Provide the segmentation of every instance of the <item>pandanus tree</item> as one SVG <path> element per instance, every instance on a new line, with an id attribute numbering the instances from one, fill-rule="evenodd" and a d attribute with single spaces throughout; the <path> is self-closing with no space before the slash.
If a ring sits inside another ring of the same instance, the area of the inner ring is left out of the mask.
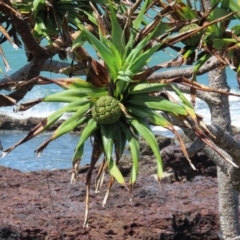
<path id="1" fill-rule="evenodd" d="M 103 202 L 105 206 L 112 185 L 115 180 L 125 186 L 132 199 L 132 191 L 138 175 L 139 143 L 139 136 L 144 137 L 156 156 L 157 176 L 159 182 L 163 176 L 163 167 L 159 148 L 150 125 L 161 126 L 173 132 L 177 137 L 184 154 L 193 168 L 186 149 L 171 120 L 176 120 L 193 131 L 195 135 L 236 168 L 235 163 L 221 154 L 212 142 L 213 137 L 200 116 L 195 113 L 194 106 L 196 90 L 211 91 L 224 94 L 230 94 L 204 86 L 198 83 L 196 77 L 201 66 L 214 54 L 220 62 L 222 67 L 230 65 L 239 72 L 239 64 L 237 60 L 239 28 L 234 26 L 229 32 L 228 27 L 231 20 L 238 17 L 237 7 L 233 1 L 214 2 L 212 7 L 209 11 L 199 10 L 189 2 L 186 4 L 181 1 L 171 2 L 146 0 L 133 2 L 121 1 L 69 1 L 36 1 L 31 2 L 27 1 L 17 2 L 13 1 L 12 5 L 7 1 L 1 3 L 4 9 L 1 16 L 2 23 L 7 23 L 6 27 L 0 29 L 3 35 L 1 42 L 8 40 L 20 46 L 18 36 L 11 30 L 22 25 L 11 24 L 15 21 L 20 21 L 22 16 L 26 19 L 27 25 L 32 28 L 32 38 L 38 45 L 44 37 L 49 41 L 50 47 L 40 49 L 46 58 L 53 55 L 57 37 L 61 36 L 63 41 L 63 52 L 66 53 L 66 46 L 71 47 L 70 52 L 74 57 L 76 61 L 85 63 L 83 71 L 86 75 L 86 80 L 78 78 L 52 79 L 34 76 L 30 81 L 22 82 L 16 85 L 10 81 L 1 85 L 1 88 L 16 88 L 20 91 L 36 84 L 56 84 L 63 88 L 63 91 L 19 105 L 17 111 L 23 111 L 42 102 L 62 102 L 66 104 L 57 110 L 31 130 L 27 136 L 11 147 L 3 151 L 3 157 L 20 145 L 32 139 L 39 134 L 46 130 L 66 113 L 72 113 L 36 151 L 39 156 L 50 142 L 71 131 L 78 127 L 82 126 L 82 130 L 72 158 L 73 171 L 72 176 L 72 181 L 76 180 L 86 140 L 91 137 L 93 141 L 92 157 L 86 179 L 86 209 L 84 225 L 87 226 L 90 187 L 92 172 L 94 167 L 103 153 L 104 157 L 96 177 L 96 192 L 100 191 L 107 169 L 111 176 L 108 183 L 108 188 Z M 169 79 L 156 78 L 151 77 L 159 69 L 169 66 L 180 66 L 184 64 L 194 65 L 192 79 L 177 77 Z M 132 170 L 128 183 L 123 177 L 118 167 L 120 160 L 126 146 L 129 145 L 132 158 Z M 159 64 L 151 65 L 151 57 L 158 56 L 167 46 L 180 53 L 180 58 L 162 64 L 159 56 Z M 182 84 L 191 88 L 192 102 L 189 102 L 174 83 Z M 24 38 L 24 35 L 19 34 L 33 56 L 33 63 L 39 57 Z M 83 48 L 86 41 L 96 51 L 96 56 L 92 56 Z M 4 97 L 14 105 L 20 99 L 14 99 L 14 95 Z M 184 44 L 183 48 L 176 45 L 180 40 Z M 166 89 L 173 91 L 177 97 L 173 97 Z"/>
<path id="2" fill-rule="evenodd" d="M 148 81 L 148 77 L 163 66 L 146 67 L 152 56 L 165 47 L 187 38 L 189 34 L 198 39 L 190 44 L 185 40 L 187 45 L 183 57 L 187 59 L 186 54 L 190 55 L 194 53 L 193 47 L 200 42 L 202 36 L 196 36 L 195 31 L 203 30 L 205 26 L 189 25 L 197 28 L 189 33 L 184 32 L 174 38 L 168 36 L 178 30 L 173 28 L 171 24 L 164 23 L 158 15 L 153 22 L 149 23 L 146 16 L 153 5 L 152 1 L 147 0 L 143 2 L 139 0 L 131 9 L 122 3 L 116 4 L 111 1 L 101 7 L 105 14 L 102 18 L 99 10 L 91 3 L 92 13 L 84 11 L 85 16 L 89 16 L 87 21 L 93 25 L 94 32 L 89 31 L 83 23 L 77 23 L 81 30 L 79 35 L 72 44 L 72 52 L 81 48 L 86 41 L 95 49 L 97 57 L 96 59 L 88 55 L 86 51 L 82 51 L 81 59 L 85 60 L 89 66 L 86 76 L 86 81 L 79 78 L 57 79 L 51 79 L 40 77 L 33 79 L 30 84 L 42 84 L 53 83 L 62 87 L 63 91 L 19 105 L 17 111 L 22 111 L 42 102 L 63 102 L 67 104 L 53 113 L 41 122 L 27 134 L 27 136 L 11 147 L 3 151 L 3 157 L 21 144 L 30 140 L 42 132 L 46 130 L 66 113 L 71 113 L 70 117 L 63 122 L 54 132 L 36 151 L 39 156 L 50 142 L 80 126 L 83 128 L 72 159 L 73 168 L 72 181 L 76 180 L 78 169 L 84 150 L 84 144 L 89 137 L 93 137 L 93 147 L 90 165 L 86 179 L 86 209 L 84 225 L 87 226 L 90 187 L 92 170 L 103 153 L 104 157 L 99 169 L 96 179 L 96 193 L 100 190 L 106 170 L 111 174 L 108 185 L 108 189 L 103 201 L 104 206 L 112 185 L 115 180 L 127 188 L 132 199 L 132 189 L 138 175 L 139 143 L 140 134 L 147 142 L 156 156 L 157 176 L 159 182 L 163 176 L 163 166 L 159 147 L 150 126 L 155 125 L 163 127 L 173 132 L 177 137 L 184 154 L 193 168 L 186 149 L 178 133 L 170 122 L 165 118 L 164 114 L 170 115 L 192 129 L 198 137 L 222 156 L 211 142 L 206 133 L 208 131 L 201 118 L 196 114 L 192 105 L 172 83 L 179 82 L 197 88 L 204 89 L 201 85 L 182 78 Z M 118 167 L 122 155 L 127 144 L 130 148 L 132 159 L 132 169 L 129 184 L 125 181 Z M 173 98 L 165 89 L 169 87 L 177 94 L 177 99 Z M 174 13 L 182 13 L 177 6 Z M 39 8 L 36 15 L 43 10 Z M 36 21 L 34 29 L 39 25 Z M 51 35 L 47 32 L 45 37 Z M 210 21 L 209 25 L 215 23 Z M 179 6 L 183 7 L 182 2 Z M 141 10 L 137 10 L 141 6 Z M 204 90 L 212 90 L 208 88 Z"/>

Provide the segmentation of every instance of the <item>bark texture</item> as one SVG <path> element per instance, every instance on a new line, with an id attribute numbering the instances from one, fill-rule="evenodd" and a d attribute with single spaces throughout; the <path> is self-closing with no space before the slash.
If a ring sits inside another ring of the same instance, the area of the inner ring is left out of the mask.
<path id="1" fill-rule="evenodd" d="M 219 202 L 220 223 L 222 234 L 223 239 L 236 238 L 239 234 L 238 206 L 238 192 L 232 187 L 231 180 L 225 172 L 218 166 L 218 180 Z M 224 131 L 232 135 L 230 112 L 229 111 L 229 104 L 228 97 L 219 94 L 220 104 L 209 104 L 211 115 L 211 119 L 212 123 L 217 125 Z M 226 81 L 227 77 L 225 71 L 219 72 L 219 69 L 216 69 L 209 72 L 209 86 L 216 89 L 220 89 L 226 91 L 230 91 Z"/>

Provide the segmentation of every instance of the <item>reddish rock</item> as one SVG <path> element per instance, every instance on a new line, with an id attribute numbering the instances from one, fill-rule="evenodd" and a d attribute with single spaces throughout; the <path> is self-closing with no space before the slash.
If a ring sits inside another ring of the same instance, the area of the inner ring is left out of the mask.
<path id="1" fill-rule="evenodd" d="M 44 171 L 25 173 L 0 166 L 0 240 L 64 240 L 107 239 L 126 240 L 130 239 L 155 240 L 200 240 L 204 239 L 213 240 L 218 239 L 218 233 L 219 225 L 218 221 L 217 194 L 216 172 L 216 167 L 206 157 L 203 153 L 199 153 L 191 159 L 198 171 L 192 170 L 178 146 L 173 144 L 173 139 L 158 137 L 158 141 L 162 154 L 165 170 L 172 174 L 172 178 L 163 181 L 160 187 L 157 181 L 150 175 L 156 173 L 156 165 L 155 158 L 150 148 L 141 139 L 140 143 L 142 156 L 139 161 L 140 173 L 138 180 L 134 188 L 134 198 L 132 202 L 129 201 L 129 195 L 125 188 L 115 183 L 110 194 L 106 208 L 102 208 L 102 202 L 106 188 L 106 182 L 99 194 L 94 194 L 94 182 L 92 185 L 89 224 L 87 229 L 82 228 L 85 206 L 85 181 L 87 166 L 83 167 L 77 183 L 70 185 L 70 175 L 69 170 Z M 130 155 L 124 155 L 120 167 L 125 177 L 128 178 L 131 168 L 131 159 Z M 19 129 L 29 128 L 25 122 L 20 122 Z M 30 125 L 31 127 L 35 122 L 34 118 Z"/>
<path id="2" fill-rule="evenodd" d="M 159 186 L 158 182 L 152 177 L 144 174 L 140 175 L 134 189 L 134 198 L 132 202 L 129 201 L 129 195 L 123 187 L 115 183 L 110 194 L 106 208 L 101 205 L 106 187 L 106 183 L 99 194 L 94 194 L 94 184 L 92 184 L 89 224 L 89 229 L 82 228 L 85 204 L 85 173 L 80 174 L 77 184 L 69 184 L 70 177 L 69 170 L 41 171 L 37 172 L 25 173 L 0 166 L 0 239 L 47 240 L 60 240 L 111 239 L 122 240 L 126 239 L 162 240 L 179 239 L 183 240 L 187 239 L 198 240 L 204 239 L 213 240 L 218 239 L 218 233 L 217 184 L 215 178 L 198 176 L 191 181 L 184 182 L 164 183 Z"/>

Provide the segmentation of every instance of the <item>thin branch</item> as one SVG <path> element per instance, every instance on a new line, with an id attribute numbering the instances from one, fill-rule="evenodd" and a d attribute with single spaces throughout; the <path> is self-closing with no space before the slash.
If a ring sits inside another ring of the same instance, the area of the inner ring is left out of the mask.
<path id="1" fill-rule="evenodd" d="M 208 157 L 212 161 L 218 166 L 219 166 L 224 173 L 229 177 L 233 186 L 236 190 L 240 192 L 240 179 L 239 168 L 233 167 L 230 163 L 225 160 L 217 153 L 213 149 L 208 146 L 199 144 L 198 138 L 196 141 L 196 136 L 193 131 L 180 121 L 176 118 L 167 114 L 164 114 L 164 117 L 170 120 L 172 124 L 181 128 L 186 136 L 193 141 L 192 145 L 188 149 L 190 157 L 191 156 L 197 153 L 201 149 L 205 152 Z M 216 147 L 226 158 L 230 159 L 235 162 L 240 167 L 240 161 L 239 157 L 240 145 L 234 138 L 227 134 L 222 131 L 218 126 L 212 125 L 208 125 L 208 127 L 211 132 L 216 138 L 211 138 Z M 197 144 L 197 146 L 193 145 Z M 195 148 L 195 153 L 194 151 Z"/>
<path id="2" fill-rule="evenodd" d="M 212 95 L 211 93 L 199 90 L 197 90 L 196 95 L 198 98 L 208 103 L 213 104 L 219 104 L 219 99 L 213 96 Z M 185 93 L 190 94 L 190 88 L 186 86 L 184 86 L 180 84 L 174 83 L 170 83 L 173 84 L 182 92 Z M 171 87 L 169 86 L 170 87 L 165 87 L 165 89 L 169 91 L 173 91 Z M 177 73 L 177 70 L 173 70 L 176 71 Z"/>
<path id="3" fill-rule="evenodd" d="M 46 46 L 46 50 L 48 54 L 49 55 L 40 55 L 39 57 L 35 57 L 31 63 L 30 62 L 29 70 L 27 74 L 27 80 L 29 80 L 39 75 L 45 62 L 47 59 L 52 57 L 67 47 L 66 43 L 65 43 L 61 37 L 57 39 L 50 45 Z M 15 91 L 9 94 L 9 97 L 13 98 L 17 101 L 19 101 L 24 97 L 26 93 L 32 89 L 33 88 L 29 85 L 24 89 L 25 88 L 18 89 Z M 14 105 L 11 102 L 0 96 L 0 106 L 10 106 Z M 74 39 L 79 35 L 79 31 L 72 34 L 73 39 Z"/>
<path id="4" fill-rule="evenodd" d="M 183 77 L 190 78 L 193 76 L 194 72 L 194 67 L 189 67 L 187 68 L 182 68 L 184 69 L 178 68 L 179 69 L 170 70 L 162 72 L 157 72 L 152 74 L 148 79 L 148 80 L 163 79 L 168 79 L 178 77 Z M 206 73 L 220 66 L 220 62 L 214 57 L 211 57 L 199 70 L 197 73 L 197 75 L 201 75 Z"/>
<path id="5" fill-rule="evenodd" d="M 42 71 L 45 71 L 60 74 L 65 74 L 64 69 L 70 68 L 68 69 L 71 70 L 71 64 L 70 64 L 66 62 L 62 62 L 54 60 L 46 60 L 43 66 L 42 67 Z M 19 82 L 27 80 L 27 74 L 30 68 L 31 64 L 29 63 L 23 67 L 9 76 L 7 76 L 4 78 L 0 79 L 0 84 L 8 83 L 10 81 L 15 82 Z M 71 72 L 73 76 L 80 76 L 85 75 L 84 71 L 81 69 L 83 69 L 87 66 L 86 65 L 81 63 L 79 64 L 73 65 L 72 72 Z"/>
<path id="6" fill-rule="evenodd" d="M 28 50 L 36 57 L 47 55 L 47 53 L 46 49 L 45 49 L 39 45 L 37 41 L 35 40 L 33 36 L 30 28 L 26 21 L 23 19 L 21 15 L 12 8 L 12 5 L 10 1 L 9 0 L 5 0 L 6 3 L 4 7 L 3 6 L 3 10 L 8 16 L 12 16 L 13 22 L 17 31 L 25 45 Z M 9 6 L 7 9 L 7 5 Z"/>

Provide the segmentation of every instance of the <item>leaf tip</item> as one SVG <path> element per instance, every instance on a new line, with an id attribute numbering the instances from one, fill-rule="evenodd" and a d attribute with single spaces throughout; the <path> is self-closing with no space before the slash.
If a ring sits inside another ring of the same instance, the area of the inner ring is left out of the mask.
<path id="1" fill-rule="evenodd" d="M 3 151 L 1 157 L 4 158 L 8 153 L 8 152 Z"/>

